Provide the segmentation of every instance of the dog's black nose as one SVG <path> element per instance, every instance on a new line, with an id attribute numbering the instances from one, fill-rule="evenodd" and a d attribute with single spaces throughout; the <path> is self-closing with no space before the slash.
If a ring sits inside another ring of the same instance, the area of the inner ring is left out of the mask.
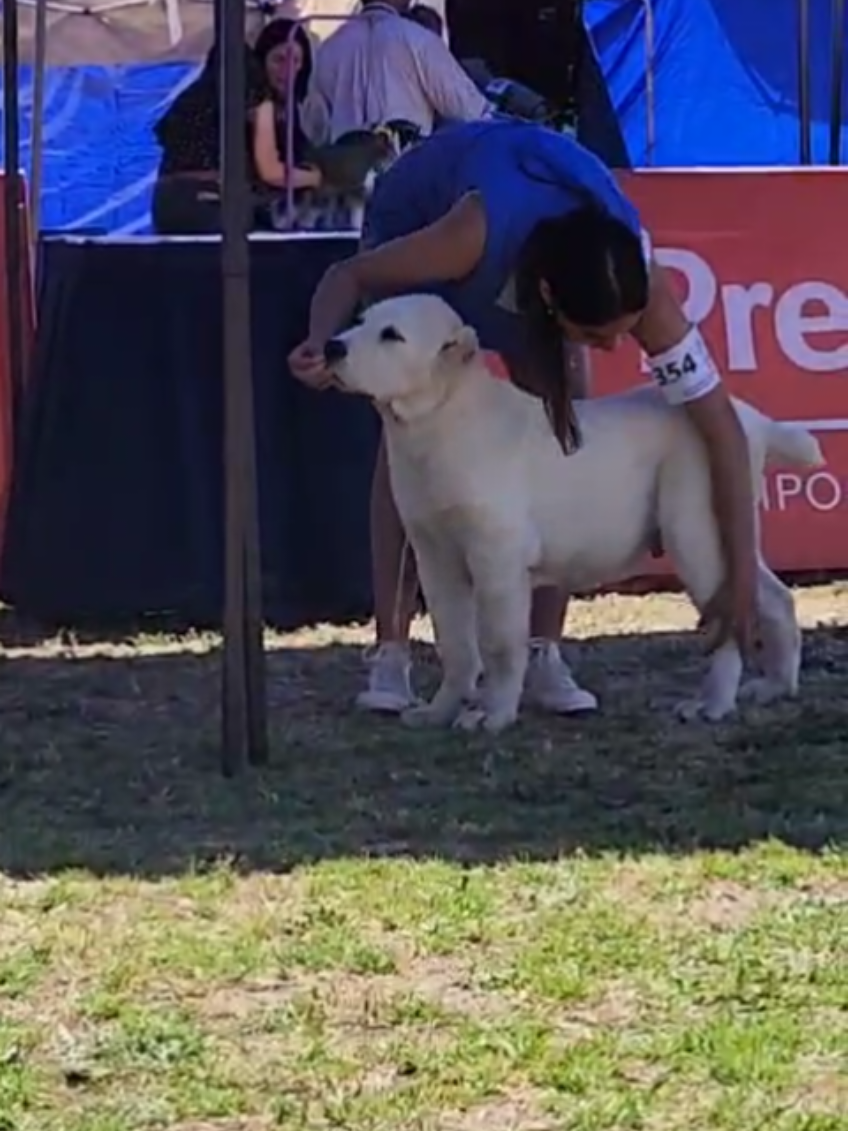
<path id="1" fill-rule="evenodd" d="M 324 350 L 324 357 L 325 361 L 328 365 L 332 365 L 342 361 L 347 357 L 348 351 L 346 343 L 341 338 L 330 339 L 325 345 Z"/>

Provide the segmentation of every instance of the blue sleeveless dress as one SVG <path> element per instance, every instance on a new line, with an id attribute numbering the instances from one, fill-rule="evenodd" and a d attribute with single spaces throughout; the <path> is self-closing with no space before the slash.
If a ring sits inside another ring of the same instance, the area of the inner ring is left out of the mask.
<path id="1" fill-rule="evenodd" d="M 525 242 L 537 223 L 594 201 L 640 234 L 639 215 L 621 191 L 609 170 L 574 139 L 537 125 L 509 120 L 489 120 L 446 127 L 401 157 L 378 181 L 366 215 L 364 239 L 371 248 L 419 230 L 443 217 L 464 195 L 475 191 L 482 200 L 487 220 L 487 238 L 483 257 L 471 275 L 457 282 L 435 284 L 420 289 L 441 295 L 477 333 L 484 348 L 500 352 L 508 351 L 520 332 L 520 317 L 510 305 L 512 277 Z"/>

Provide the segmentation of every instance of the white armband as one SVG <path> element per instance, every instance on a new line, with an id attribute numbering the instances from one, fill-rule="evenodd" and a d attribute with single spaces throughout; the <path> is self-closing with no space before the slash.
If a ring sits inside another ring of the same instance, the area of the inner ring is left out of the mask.
<path id="1" fill-rule="evenodd" d="M 649 233 L 646 229 L 642 228 L 640 234 L 642 249 L 646 265 L 650 268 L 653 257 L 653 246 L 651 237 Z"/>
<path id="2" fill-rule="evenodd" d="M 705 396 L 721 384 L 721 378 L 706 343 L 697 327 L 692 327 L 682 340 L 675 346 L 661 354 L 647 359 L 651 375 L 669 403 L 678 406 L 695 401 Z"/>

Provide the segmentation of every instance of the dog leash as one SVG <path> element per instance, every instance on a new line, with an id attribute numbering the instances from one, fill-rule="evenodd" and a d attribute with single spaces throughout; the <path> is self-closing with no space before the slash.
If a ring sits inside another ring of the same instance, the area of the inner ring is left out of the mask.
<path id="1" fill-rule="evenodd" d="M 395 597 L 393 609 L 393 627 L 396 635 L 399 635 L 400 625 L 400 617 L 404 593 L 404 581 L 408 565 L 411 548 L 408 538 L 404 536 L 396 584 Z"/>

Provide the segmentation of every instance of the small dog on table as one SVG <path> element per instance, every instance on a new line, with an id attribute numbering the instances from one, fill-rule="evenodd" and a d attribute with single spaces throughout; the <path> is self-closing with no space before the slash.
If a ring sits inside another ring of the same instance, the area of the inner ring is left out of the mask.
<path id="1" fill-rule="evenodd" d="M 281 231 L 292 226 L 297 230 L 332 231 L 361 230 L 365 207 L 376 180 L 401 155 L 421 140 L 421 129 L 406 120 L 391 120 L 373 129 L 349 131 L 331 145 L 314 148 L 307 161 L 318 168 L 322 175 L 322 184 L 318 188 L 301 190 L 296 194 L 294 224 L 290 225 L 287 218 L 285 200 L 278 201 L 274 211 L 274 227 Z"/>

